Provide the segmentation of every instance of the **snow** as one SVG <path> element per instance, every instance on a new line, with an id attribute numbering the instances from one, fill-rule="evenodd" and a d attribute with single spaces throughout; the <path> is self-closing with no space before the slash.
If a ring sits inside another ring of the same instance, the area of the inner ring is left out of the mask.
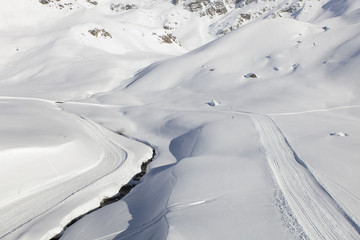
<path id="1" fill-rule="evenodd" d="M 63 0 L 42 4 L 36 0 L 4 1 L 0 10 L 0 188 L 0 239 L 49 239 L 59 233 L 73 219 L 98 206 L 104 197 L 112 196 L 139 171 L 141 163 L 149 159 L 154 149 L 157 155 L 138 185 L 119 201 L 101 208 L 85 216 L 67 229 L 61 239 L 345 239 L 360 239 L 359 144 L 360 140 L 359 49 L 360 4 L 358 0 L 260 1 L 242 1 L 236 5 L 224 0 L 227 14 L 210 16 L 186 10 L 186 0 L 176 5 L 167 0 L 153 1 L 135 0 L 132 9 L 114 8 L 114 4 L 127 4 L 123 1 L 103 0 L 93 4 L 85 0 Z M 90 33 L 99 28 L 98 36 Z"/>
<path id="2" fill-rule="evenodd" d="M 307 236 L 311 239 L 323 238 L 328 239 L 337 239 L 341 238 L 350 239 L 355 239 L 359 236 L 353 226 L 353 220 L 349 218 L 347 214 L 343 213 L 333 198 L 321 186 L 307 168 L 306 164 L 294 152 L 284 136 L 271 119 L 264 117 L 255 115 L 253 118 L 257 127 L 269 164 L 282 191 L 284 196 L 305 232 Z"/>
<path id="3" fill-rule="evenodd" d="M 50 104 L 34 100 L 23 100 L 2 98 L 1 103 L 1 111 L 3 115 L 1 119 L 1 133 L 8 136 L 1 139 L 1 159 L 2 165 L 1 172 L 2 182 L 1 180 L 2 201 L 9 199 L 21 197 L 31 191 L 35 191 L 34 186 L 40 187 L 43 185 L 68 176 L 92 167 L 96 164 L 100 155 L 100 147 L 84 129 L 70 118 L 59 111 L 54 104 Z M 70 159 L 80 159 L 71 163 Z"/>
<path id="4" fill-rule="evenodd" d="M 31 238 L 47 238 L 59 232 L 59 220 L 69 220 L 87 211 L 91 207 L 99 203 L 103 197 L 117 189 L 134 175 L 138 170 L 138 164 L 150 157 L 151 151 L 147 146 L 127 139 L 100 127 L 85 118 L 72 115 L 61 110 L 56 104 L 44 100 L 8 98 L 3 96 L 1 104 L 5 117 L 1 119 L 1 134 L 10 136 L 2 140 L 1 163 L 1 188 L 2 194 L 1 203 L 1 238 L 24 238 L 29 237 L 26 232 L 20 232 L 25 224 L 31 233 Z M 107 180 L 106 184 L 102 181 Z"/>
<path id="5" fill-rule="evenodd" d="M 357 114 L 360 112 L 358 108 L 350 109 L 345 108 L 336 110 L 297 114 L 285 117 L 281 116 L 274 116 L 275 120 L 290 140 L 290 142 L 301 159 L 306 159 L 306 163 L 316 178 L 337 201 L 357 223 L 359 223 L 359 209 L 357 204 L 359 193 L 359 179 L 351 177 L 355 174 L 359 165 L 358 160 L 358 153 L 352 149 L 356 149 L 359 141 L 359 131 L 357 127 Z M 328 133 L 333 129 L 340 129 L 345 129 L 349 136 L 347 137 L 340 137 L 332 136 Z M 316 150 L 312 146 L 317 146 Z"/>

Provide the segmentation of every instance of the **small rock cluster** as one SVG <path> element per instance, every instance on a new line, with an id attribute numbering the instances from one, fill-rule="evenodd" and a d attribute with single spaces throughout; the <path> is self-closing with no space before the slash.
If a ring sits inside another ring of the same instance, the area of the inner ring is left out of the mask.
<path id="1" fill-rule="evenodd" d="M 346 133 L 342 132 L 331 132 L 330 135 L 331 136 L 345 137 L 350 136 Z"/>
<path id="2" fill-rule="evenodd" d="M 64 9 L 62 8 L 68 7 L 71 11 L 73 8 L 73 3 L 69 2 L 61 2 L 61 0 L 39 0 L 40 3 L 44 5 L 48 5 L 50 7 L 54 7 L 60 9 Z"/>
<path id="3" fill-rule="evenodd" d="M 155 33 L 152 34 L 156 36 L 160 39 L 161 43 L 163 43 L 170 44 L 175 43 L 181 46 L 181 45 L 177 39 L 174 35 L 170 33 L 166 33 L 163 35 L 158 35 Z"/>
<path id="4" fill-rule="evenodd" d="M 211 100 L 208 104 L 207 102 L 208 105 L 213 107 L 217 106 L 221 104 L 222 103 L 218 101 L 213 99 L 214 100 Z"/>
<path id="5" fill-rule="evenodd" d="M 249 73 L 243 76 L 246 78 L 257 78 L 257 75 L 254 73 Z"/>
<path id="6" fill-rule="evenodd" d="M 180 0 L 184 7 L 186 9 L 191 12 L 199 12 L 201 17 L 202 16 L 209 16 L 211 17 L 217 15 L 222 15 L 227 13 L 228 11 L 226 5 L 228 5 L 230 1 L 226 0 L 217 0 L 213 1 L 207 0 Z M 179 0 L 173 0 L 172 3 L 176 5 L 180 3 Z M 233 0 L 230 0 L 232 4 L 233 6 L 234 4 Z"/>
<path id="7" fill-rule="evenodd" d="M 112 35 L 104 29 L 94 28 L 95 29 L 91 29 L 87 31 L 92 35 L 96 37 L 111 38 L 112 38 Z"/>
<path id="8" fill-rule="evenodd" d="M 136 9 L 137 7 L 136 5 L 132 4 L 128 4 L 116 3 L 118 4 L 114 3 L 111 3 L 110 5 L 110 9 L 115 12 L 125 11 L 133 9 Z"/>

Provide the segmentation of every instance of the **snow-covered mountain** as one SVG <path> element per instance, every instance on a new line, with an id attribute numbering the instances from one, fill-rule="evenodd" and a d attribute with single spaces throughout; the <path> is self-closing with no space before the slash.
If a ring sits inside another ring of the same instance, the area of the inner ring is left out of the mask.
<path id="1" fill-rule="evenodd" d="M 360 2 L 356 0 L 158 0 L 154 1 L 94 0 L 3 0 L 0 10 L 0 189 L 0 239 L 50 239 L 61 232 L 62 239 L 360 239 L 360 165 L 359 161 L 360 125 Z M 123 199 L 87 214 L 69 227 L 68 222 L 100 205 L 104 198 L 113 196 L 126 183 L 136 186 Z M 154 150 L 156 154 L 140 181 L 135 177 L 142 163 L 152 158 Z"/>

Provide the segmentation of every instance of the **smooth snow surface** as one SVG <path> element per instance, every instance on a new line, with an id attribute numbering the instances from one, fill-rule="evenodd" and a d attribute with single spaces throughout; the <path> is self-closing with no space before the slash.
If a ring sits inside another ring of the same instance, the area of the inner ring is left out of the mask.
<path id="1" fill-rule="evenodd" d="M 61 232 L 72 219 L 97 207 L 104 198 L 114 195 L 140 171 L 140 165 L 151 157 L 154 148 L 156 155 L 139 184 L 120 200 L 88 214 L 65 230 L 61 239 L 175 239 L 360 239 L 360 124 L 360 0 L 349 0 L 201 1 L 87 0 L 2 0 L 0 15 L 0 239 L 49 239 Z"/>
<path id="2" fill-rule="evenodd" d="M 87 210 L 85 209 L 71 209 L 86 204 L 90 207 L 102 200 L 95 195 L 93 195 L 96 191 L 103 195 L 130 179 L 131 175 L 137 172 L 137 164 L 151 155 L 148 147 L 141 144 L 116 135 L 85 118 L 73 115 L 65 112 L 55 104 L 44 101 L 29 99 L 1 98 L 1 109 L 5 116 L 1 120 L 1 131 L 4 135 L 8 132 L 13 133 L 1 144 L 6 150 L 1 151 L 1 189 L 2 195 L 0 211 L 0 226 L 1 238 L 10 239 L 28 237 L 26 233 L 20 233 L 23 228 L 35 229 L 30 238 L 47 238 L 59 231 L 59 220 L 73 218 Z M 43 230 L 37 233 L 38 225 L 42 225 Z M 132 162 L 126 168 L 125 160 Z M 106 178 L 108 183 L 103 183 Z M 124 169 L 119 168 L 124 165 Z"/>

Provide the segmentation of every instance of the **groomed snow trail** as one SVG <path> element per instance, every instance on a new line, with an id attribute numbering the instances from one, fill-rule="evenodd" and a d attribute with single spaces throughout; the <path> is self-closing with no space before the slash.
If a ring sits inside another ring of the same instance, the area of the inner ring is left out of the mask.
<path id="1" fill-rule="evenodd" d="M 358 227 L 339 206 L 329 194 L 318 182 L 303 162 L 297 156 L 282 133 L 271 118 L 265 115 L 250 115 L 256 125 L 265 154 L 275 178 L 289 205 L 306 234 L 311 239 L 337 239 L 360 239 Z"/>
<path id="2" fill-rule="evenodd" d="M 45 214 L 52 209 L 61 204 L 69 198 L 73 196 L 78 192 L 84 189 L 104 177 L 108 175 L 120 167 L 127 157 L 127 153 L 117 145 L 107 138 L 103 132 L 91 121 L 82 117 L 77 117 L 70 114 L 66 114 L 71 118 L 82 123 L 94 137 L 103 146 L 103 153 L 97 164 L 81 173 L 71 178 L 67 179 L 43 189 L 39 191 L 5 205 L 0 208 L 0 239 L 7 238 L 12 239 L 11 234 L 23 226 L 29 223 L 33 220 Z"/>

